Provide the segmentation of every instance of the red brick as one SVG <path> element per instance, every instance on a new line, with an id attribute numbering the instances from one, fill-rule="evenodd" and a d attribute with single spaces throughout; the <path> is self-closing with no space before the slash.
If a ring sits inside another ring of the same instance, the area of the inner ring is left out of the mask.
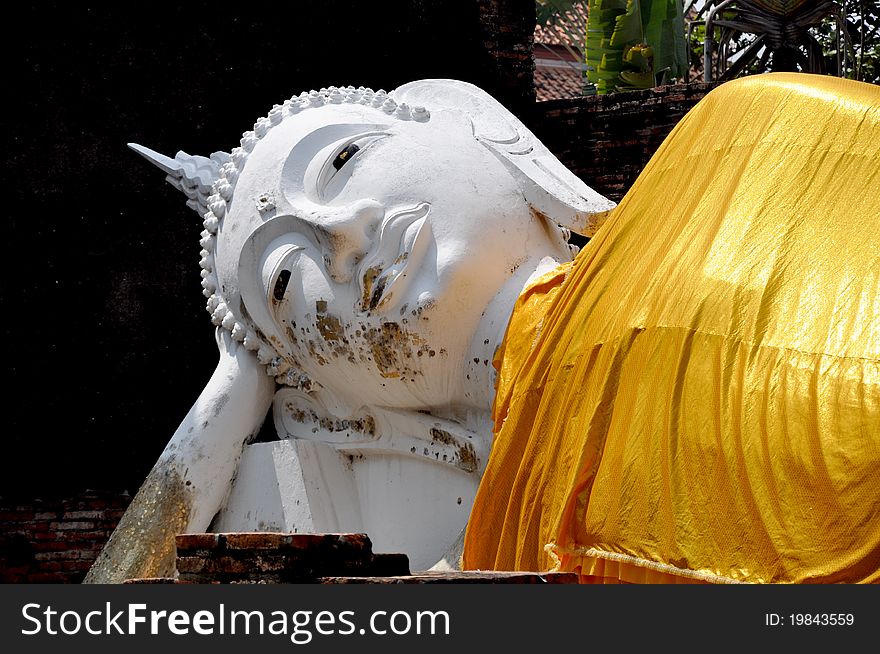
<path id="1" fill-rule="evenodd" d="M 105 512 L 92 510 L 85 511 L 81 510 L 76 511 L 68 511 L 64 513 L 63 518 L 64 521 L 80 520 L 89 520 L 102 519 Z"/>
<path id="2" fill-rule="evenodd" d="M 67 560 L 78 559 L 81 553 L 77 550 L 62 550 L 60 551 L 37 552 L 34 556 L 35 560 L 42 561 Z"/>
<path id="3" fill-rule="evenodd" d="M 198 533 L 196 534 L 184 534 L 176 536 L 176 546 L 178 551 L 201 550 L 215 550 L 223 547 L 223 539 L 220 534 L 214 533 Z"/>
<path id="4" fill-rule="evenodd" d="M 56 520 L 60 512 L 54 511 L 56 512 L 47 512 L 38 512 L 34 515 L 36 520 Z"/>
<path id="5" fill-rule="evenodd" d="M 176 569 L 181 573 L 200 573 L 203 569 L 207 560 L 205 557 L 197 556 L 183 556 L 185 557 L 178 556 L 176 560 Z"/>
<path id="6" fill-rule="evenodd" d="M 64 537 L 68 539 L 72 542 L 99 542 L 102 544 L 108 540 L 110 536 L 110 530 L 93 530 L 91 531 L 74 531 L 65 533 Z"/>
<path id="7" fill-rule="evenodd" d="M 209 558 L 195 557 L 178 557 L 177 562 L 177 569 L 182 574 L 188 574 L 199 573 L 203 575 L 230 575 L 255 576 L 267 573 L 279 573 L 290 569 L 290 560 L 286 557 L 256 557 L 244 560 L 227 556 Z"/>
<path id="8" fill-rule="evenodd" d="M 62 562 L 56 561 L 44 561 L 39 565 L 39 570 L 43 572 L 56 572 L 62 570 Z"/>
<path id="9" fill-rule="evenodd" d="M 49 552 L 69 550 L 71 545 L 62 537 L 58 537 L 55 533 L 51 535 L 56 536 L 51 540 L 41 540 L 32 542 L 33 547 L 36 552 Z"/>
<path id="10" fill-rule="evenodd" d="M 0 523 L 18 523 L 30 521 L 34 519 L 34 512 L 32 511 L 2 510 L 4 511 L 0 511 Z"/>
<path id="11" fill-rule="evenodd" d="M 225 533 L 226 548 L 230 550 L 284 550 L 341 549 L 371 552 L 372 546 L 369 537 L 365 534 L 348 533 L 330 534 L 300 534 L 259 532 Z"/>
<path id="12" fill-rule="evenodd" d="M 103 549 L 106 541 L 102 540 L 90 540 L 88 541 L 80 542 L 75 546 L 86 555 L 96 557 L 99 552 Z"/>
<path id="13" fill-rule="evenodd" d="M 50 529 L 65 530 L 93 530 L 95 527 L 95 523 L 90 521 L 56 521 L 49 524 Z"/>
<path id="14" fill-rule="evenodd" d="M 70 510 L 102 510 L 107 508 L 111 504 L 105 499 L 96 498 L 92 499 L 66 503 L 66 508 Z"/>
<path id="15" fill-rule="evenodd" d="M 94 560 L 66 560 L 61 563 L 61 568 L 65 571 L 75 571 L 77 572 L 82 571 L 84 572 L 89 570 Z"/>

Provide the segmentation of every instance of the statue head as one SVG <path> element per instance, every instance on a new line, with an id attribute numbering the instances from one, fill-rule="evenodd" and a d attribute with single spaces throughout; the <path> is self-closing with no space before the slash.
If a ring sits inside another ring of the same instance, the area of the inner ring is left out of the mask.
<path id="1" fill-rule="evenodd" d="M 271 110 L 228 156 L 214 155 L 220 169 L 207 197 L 203 238 L 203 282 L 213 320 L 255 351 L 276 380 L 318 398 L 333 413 L 342 414 L 367 404 L 419 410 L 468 404 L 467 369 L 475 334 L 488 306 L 508 281 L 543 257 L 569 260 L 568 229 L 583 230 L 595 216 L 613 206 L 563 167 L 520 121 L 484 92 L 469 84 L 447 80 L 428 80 L 404 85 L 389 94 L 347 87 L 300 94 Z"/>

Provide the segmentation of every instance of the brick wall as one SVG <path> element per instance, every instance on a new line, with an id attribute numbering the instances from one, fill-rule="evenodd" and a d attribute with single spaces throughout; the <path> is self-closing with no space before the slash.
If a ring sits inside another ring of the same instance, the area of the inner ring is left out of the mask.
<path id="1" fill-rule="evenodd" d="M 486 77 L 498 79 L 498 87 L 490 90 L 500 102 L 517 115 L 525 115 L 530 111 L 535 100 L 533 47 L 535 23 L 535 10 L 533 0 L 478 0 L 479 16 L 484 47 L 495 69 Z"/>
<path id="2" fill-rule="evenodd" d="M 642 91 L 541 102 L 536 104 L 530 126 L 536 134 L 565 165 L 597 191 L 616 201 L 622 198 L 666 136 L 678 122 L 715 84 L 696 83 L 670 86 Z"/>
<path id="3" fill-rule="evenodd" d="M 131 498 L 117 493 L 87 492 L 72 499 L 42 501 L 36 500 L 18 504 L 0 497 L 0 583 L 80 583 L 121 517 Z"/>

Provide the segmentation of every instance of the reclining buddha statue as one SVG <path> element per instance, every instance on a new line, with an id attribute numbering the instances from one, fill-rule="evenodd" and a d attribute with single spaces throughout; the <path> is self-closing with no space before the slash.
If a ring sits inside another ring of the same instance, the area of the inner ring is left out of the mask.
<path id="1" fill-rule="evenodd" d="M 349 86 L 303 93 L 271 109 L 229 154 L 167 157 L 132 146 L 164 170 L 202 217 L 202 283 L 221 355 L 216 372 L 170 441 L 86 579 L 97 583 L 173 573 L 175 533 L 209 531 L 366 531 L 378 550 L 406 552 L 414 567 L 574 571 L 585 582 L 854 582 L 880 579 L 880 263 L 880 89 L 866 84 L 800 74 L 773 74 L 736 80 L 716 88 L 679 123 L 617 208 L 566 169 L 522 123 L 484 92 L 464 82 L 424 79 L 387 93 Z M 277 439 L 255 438 L 270 408 Z M 570 231 L 593 237 L 579 254 L 567 244 Z"/>

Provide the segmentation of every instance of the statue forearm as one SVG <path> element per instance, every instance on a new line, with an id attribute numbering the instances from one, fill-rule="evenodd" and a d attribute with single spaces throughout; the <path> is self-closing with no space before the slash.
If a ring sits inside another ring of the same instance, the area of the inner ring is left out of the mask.
<path id="1" fill-rule="evenodd" d="M 259 428 L 272 400 L 274 383 L 252 353 L 235 343 L 226 331 L 218 330 L 220 360 L 212 377 L 170 440 L 87 577 L 85 583 L 118 583 L 130 578 L 173 575 L 175 556 L 174 537 L 179 533 L 205 531 L 225 500 L 237 467 L 243 445 Z"/>

